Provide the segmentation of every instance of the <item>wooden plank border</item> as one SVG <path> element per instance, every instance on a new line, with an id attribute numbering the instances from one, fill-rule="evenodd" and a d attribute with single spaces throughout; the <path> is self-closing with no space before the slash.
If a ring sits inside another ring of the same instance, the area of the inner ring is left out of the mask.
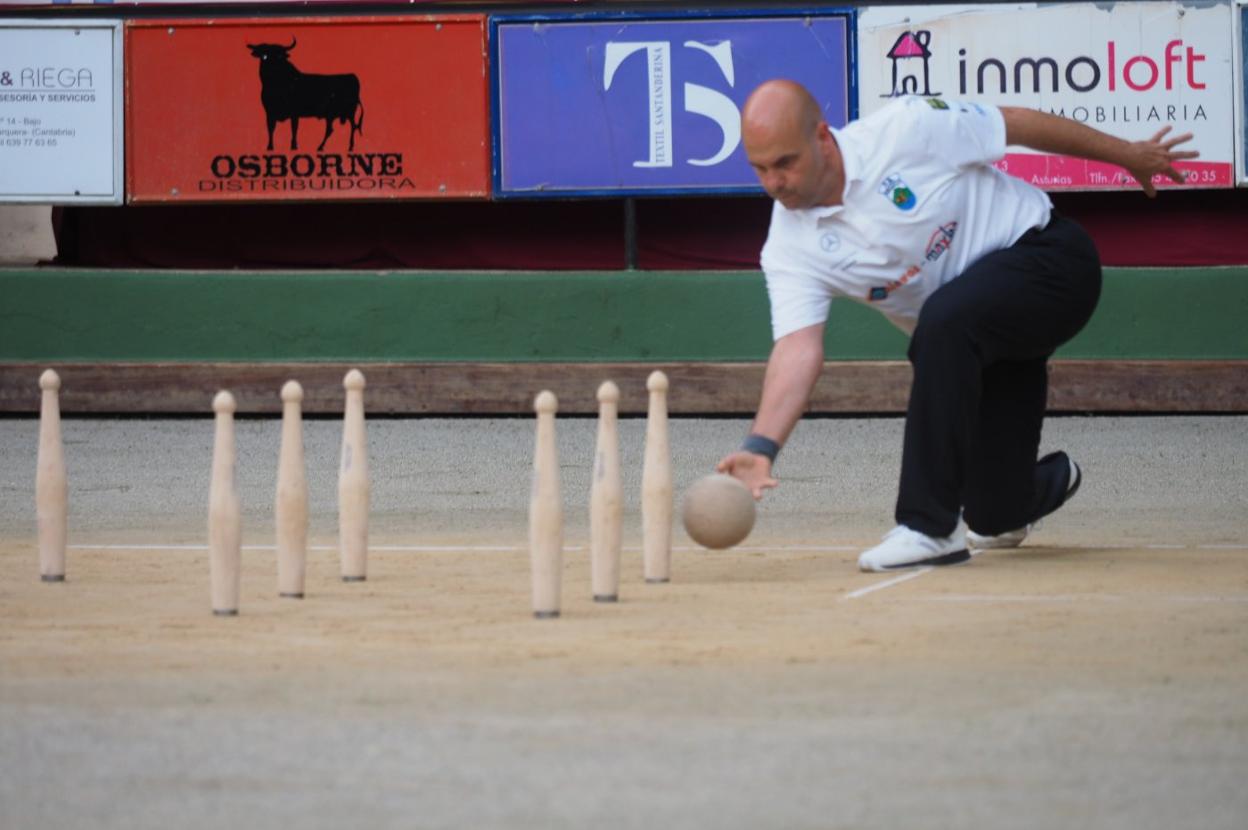
<path id="1" fill-rule="evenodd" d="M 560 399 L 560 414 L 590 414 L 596 411 L 595 387 L 609 377 L 621 387 L 620 412 L 641 415 L 646 407 L 645 379 L 655 368 L 665 371 L 672 381 L 669 404 L 672 414 L 751 415 L 756 406 L 763 376 L 763 363 L 666 363 L 96 363 L 0 364 L 0 413 L 37 413 L 39 404 L 38 375 L 50 365 L 62 375 L 61 407 L 65 414 L 209 414 L 212 395 L 223 387 L 235 392 L 241 414 L 279 414 L 278 390 L 284 381 L 297 378 L 305 387 L 305 413 L 340 414 L 343 403 L 342 377 L 348 369 L 358 365 L 367 376 L 366 407 L 374 415 L 528 415 L 537 390 L 552 389 Z M 1127 412 L 1248 412 L 1248 361 L 1066 361 L 1051 363 L 1050 411 Z M 911 369 L 902 361 L 828 362 L 811 402 L 810 412 L 831 414 L 904 413 Z"/>

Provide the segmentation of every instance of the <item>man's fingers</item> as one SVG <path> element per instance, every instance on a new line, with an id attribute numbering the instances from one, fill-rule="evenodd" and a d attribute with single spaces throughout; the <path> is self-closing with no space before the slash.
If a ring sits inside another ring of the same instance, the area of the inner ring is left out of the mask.
<path id="1" fill-rule="evenodd" d="M 1167 168 L 1162 172 L 1175 182 L 1181 184 L 1186 182 L 1186 175 L 1182 172 L 1177 170 L 1172 166 Z"/>
<path id="2" fill-rule="evenodd" d="M 1192 150 L 1186 151 L 1174 151 L 1169 154 L 1172 160 L 1180 160 L 1196 158 L 1200 155 L 1198 151 Z"/>
<path id="3" fill-rule="evenodd" d="M 1163 147 L 1168 150 L 1177 145 L 1190 140 L 1194 137 L 1192 133 L 1186 133 L 1171 139 L 1161 144 Z"/>
<path id="4" fill-rule="evenodd" d="M 1161 139 L 1173 128 L 1169 125 L 1163 127 L 1150 138 L 1150 141 L 1156 143 L 1160 143 Z"/>

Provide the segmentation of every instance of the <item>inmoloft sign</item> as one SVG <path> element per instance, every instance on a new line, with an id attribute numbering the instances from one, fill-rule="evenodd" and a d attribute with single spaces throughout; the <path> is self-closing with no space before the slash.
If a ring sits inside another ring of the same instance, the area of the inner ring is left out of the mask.
<path id="1" fill-rule="evenodd" d="M 1112 40 L 1104 44 L 1104 51 L 1098 55 L 1077 55 L 1061 62 L 1053 57 L 1017 57 L 1008 68 L 1006 62 L 991 56 L 979 58 L 969 55 L 966 48 L 958 49 L 959 93 L 982 95 L 986 92 L 1013 93 L 1050 91 L 1059 93 L 1064 87 L 1078 93 L 1085 93 L 1102 88 L 1112 92 L 1121 88 L 1141 92 L 1153 90 L 1160 85 L 1164 90 L 1187 89 L 1199 90 L 1207 88 L 1207 84 L 1197 79 L 1198 66 L 1207 60 L 1207 55 L 1199 53 L 1195 47 L 1177 38 L 1168 42 L 1156 58 L 1147 54 L 1132 55 Z"/>
<path id="2" fill-rule="evenodd" d="M 1126 138 L 1144 138 L 1169 124 L 1177 134 L 1191 132 L 1200 158 L 1175 165 L 1187 173 L 1187 185 L 1220 187 L 1232 185 L 1233 93 L 1228 3 L 1215 1 L 1201 4 L 1162 2 L 1103 4 L 1077 3 L 1033 3 L 936 6 L 881 6 L 864 9 L 858 19 L 859 87 L 863 114 L 869 114 L 895 96 L 911 94 L 1033 108 L 1091 125 Z M 998 167 L 1045 188 L 1110 189 L 1135 186 L 1126 174 L 1114 166 L 1012 148 Z M 1160 187 L 1180 186 L 1167 179 L 1154 181 Z"/>

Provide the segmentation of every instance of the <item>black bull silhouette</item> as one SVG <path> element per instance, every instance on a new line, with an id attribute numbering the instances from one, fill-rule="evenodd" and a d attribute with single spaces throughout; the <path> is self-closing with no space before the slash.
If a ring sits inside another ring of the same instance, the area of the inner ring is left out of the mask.
<path id="1" fill-rule="evenodd" d="M 362 133 L 364 109 L 360 99 L 360 82 L 355 74 L 322 75 L 302 73 L 289 61 L 289 53 L 297 44 L 294 38 L 289 46 L 277 44 L 246 44 L 253 56 L 260 60 L 261 100 L 265 110 L 268 135 L 267 150 L 273 151 L 273 133 L 278 121 L 291 121 L 291 150 L 298 150 L 297 133 L 300 118 L 319 118 L 325 120 L 325 134 L 316 150 L 321 151 L 332 133 L 335 120 L 350 124 L 349 150 L 353 150 L 356 132 Z"/>

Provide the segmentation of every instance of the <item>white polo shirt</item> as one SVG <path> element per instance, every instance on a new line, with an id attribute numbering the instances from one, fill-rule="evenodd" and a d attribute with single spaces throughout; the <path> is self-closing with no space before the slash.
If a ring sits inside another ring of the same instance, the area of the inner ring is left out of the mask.
<path id="1" fill-rule="evenodd" d="M 842 205 L 789 211 L 776 201 L 761 259 L 769 294 L 774 338 L 826 321 L 832 297 L 843 296 L 875 307 L 906 333 L 912 332 L 925 299 L 987 253 L 1009 247 L 1029 229 L 1046 225 L 1052 206 L 1046 193 L 990 166 L 1005 155 L 1005 122 L 999 109 L 994 106 L 909 96 L 891 102 L 884 108 L 833 133 L 843 158 L 846 178 Z"/>

